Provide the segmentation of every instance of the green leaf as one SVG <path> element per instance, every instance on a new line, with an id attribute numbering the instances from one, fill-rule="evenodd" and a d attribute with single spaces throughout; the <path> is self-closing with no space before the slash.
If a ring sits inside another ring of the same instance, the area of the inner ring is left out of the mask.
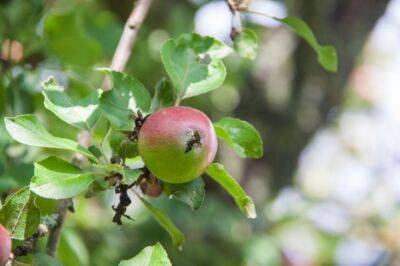
<path id="1" fill-rule="evenodd" d="M 35 253 L 33 256 L 33 266 L 62 266 L 62 264 L 56 259 L 44 253 Z"/>
<path id="2" fill-rule="evenodd" d="M 215 124 L 214 122 L 214 127 L 216 131 L 217 136 L 227 142 L 229 146 L 231 146 L 239 156 L 245 158 L 245 157 L 258 158 L 262 157 L 263 153 L 263 143 L 260 135 L 258 131 L 250 124 L 244 121 L 238 119 L 232 118 L 224 118 Z"/>
<path id="3" fill-rule="evenodd" d="M 174 105 L 176 100 L 176 96 L 175 91 L 172 85 L 166 78 L 162 78 L 158 83 L 156 86 L 155 90 L 155 94 L 152 100 L 151 105 L 151 111 L 154 112 L 162 108 L 169 107 Z"/>
<path id="4" fill-rule="evenodd" d="M 30 186 L 31 191 L 44 198 L 61 199 L 71 198 L 88 189 L 90 185 L 94 180 L 94 177 L 91 173 L 85 172 L 78 167 L 56 157 L 52 156 L 35 163 L 34 177 L 32 179 Z"/>
<path id="5" fill-rule="evenodd" d="M 95 157 L 99 159 L 103 156 L 102 152 L 99 147 L 95 145 L 92 145 L 88 147 L 88 149 Z"/>
<path id="6" fill-rule="evenodd" d="M 190 34 L 183 34 L 176 38 L 166 41 L 161 48 L 161 58 L 164 66 L 173 84 L 179 99 L 187 98 L 199 95 L 213 90 L 221 86 L 226 76 L 226 69 L 221 59 L 230 53 L 231 49 L 221 42 L 210 37 L 203 37 L 197 34 L 194 33 Z"/>
<path id="7" fill-rule="evenodd" d="M 92 67 L 98 60 L 102 58 L 102 51 L 100 45 L 86 34 L 83 28 L 82 21 L 79 20 L 80 16 L 73 12 L 58 14 L 48 14 L 44 23 L 44 38 L 47 42 L 49 49 L 64 63 L 71 65 L 83 67 Z"/>
<path id="8" fill-rule="evenodd" d="M 8 197 L 6 201 L 0 211 L 0 223 L 8 230 L 11 235 L 11 239 L 23 240 L 33 235 L 39 225 L 40 221 L 40 210 L 36 207 L 34 202 L 35 198 L 30 192 L 28 187 L 25 187 Z"/>
<path id="9" fill-rule="evenodd" d="M 88 190 L 85 194 L 85 198 L 90 198 L 95 196 L 100 193 L 105 191 L 111 188 L 112 186 L 110 183 L 104 180 L 96 180 L 89 186 Z"/>
<path id="10" fill-rule="evenodd" d="M 138 155 L 138 151 L 137 142 L 129 139 L 126 134 L 121 133 L 117 131 L 113 131 L 111 134 L 110 141 L 110 146 L 114 153 L 122 157 L 123 158 L 132 158 Z"/>
<path id="11" fill-rule="evenodd" d="M 44 98 L 44 106 L 62 120 L 67 123 L 81 129 L 92 131 L 101 114 L 99 107 L 99 98 L 101 94 L 101 90 L 96 91 L 87 97 L 79 101 L 75 101 L 66 94 L 62 86 L 58 85 L 54 77 L 50 77 L 41 84 L 44 88 L 43 92 Z"/>
<path id="12" fill-rule="evenodd" d="M 257 54 L 258 46 L 258 40 L 257 36 L 254 31 L 244 28 L 240 33 L 239 35 L 235 37 L 233 45 L 234 50 L 239 53 L 242 57 L 252 60 L 254 60 Z"/>
<path id="13" fill-rule="evenodd" d="M 149 111 L 151 103 L 151 96 L 144 86 L 144 85 L 134 78 L 124 73 L 110 70 L 106 68 L 98 69 L 109 76 L 111 84 L 111 89 L 103 93 L 100 99 L 100 106 L 102 113 L 110 122 L 113 127 L 120 130 L 132 130 L 134 123 L 132 116 L 139 109 L 142 113 L 146 113 Z"/>
<path id="14" fill-rule="evenodd" d="M 141 197 L 139 197 L 144 205 L 150 212 L 153 216 L 159 223 L 169 234 L 170 235 L 175 246 L 177 246 L 180 250 L 184 241 L 184 236 L 183 234 L 174 224 L 164 211 L 158 208 L 151 203 L 145 199 Z"/>
<path id="15" fill-rule="evenodd" d="M 298 18 L 294 17 L 287 17 L 282 19 L 274 18 L 278 21 L 285 24 L 291 28 L 296 33 L 307 41 L 311 47 L 315 50 L 318 56 L 318 60 L 321 65 L 327 70 L 332 72 L 336 72 L 338 67 L 338 62 L 337 53 L 334 47 L 330 46 L 321 46 L 318 42 L 314 34 L 310 28 L 305 22 Z"/>
<path id="16" fill-rule="evenodd" d="M 123 177 L 123 183 L 130 184 L 131 184 L 136 181 L 141 174 L 142 174 L 142 170 L 143 166 L 140 166 L 136 168 L 134 167 L 129 168 L 128 166 L 124 166 L 120 164 L 111 164 L 103 165 L 105 164 L 101 165 L 93 165 L 93 169 L 97 169 L 103 171 L 105 171 L 104 175 L 110 174 L 113 173 L 118 173 L 122 175 Z"/>
<path id="17" fill-rule="evenodd" d="M 34 115 L 30 114 L 27 114 L 14 117 L 7 117 L 4 119 L 5 121 L 6 128 L 9 133 L 14 139 L 23 144 L 32 146 L 62 149 L 80 153 L 86 156 L 92 160 L 97 161 L 97 158 L 85 148 L 80 145 L 76 142 L 69 139 L 62 138 L 56 137 L 52 135 L 41 125 L 39 121 Z"/>
<path id="18" fill-rule="evenodd" d="M 160 243 L 158 243 L 153 246 L 149 246 L 145 248 L 137 255 L 133 258 L 128 260 L 121 261 L 118 266 L 172 266 L 172 265 L 168 257 L 168 255 Z"/>
<path id="19" fill-rule="evenodd" d="M 195 210 L 201 207 L 204 201 L 205 194 L 204 183 L 203 179 L 200 177 L 190 182 L 181 184 L 177 184 L 163 183 L 163 190 L 166 194 L 179 200 L 187 204 L 194 210 Z"/>
<path id="20" fill-rule="evenodd" d="M 86 266 L 90 265 L 89 251 L 84 241 L 79 233 L 72 228 L 63 228 L 59 244 L 57 251 L 57 257 L 64 266 Z"/>
<path id="21" fill-rule="evenodd" d="M 123 182 L 127 184 L 133 184 L 131 183 L 136 182 L 139 177 L 142 173 L 142 170 L 140 169 L 132 169 L 125 167 L 123 173 Z"/>
<path id="22" fill-rule="evenodd" d="M 248 196 L 238 183 L 224 168 L 222 164 L 217 163 L 213 163 L 206 169 L 206 173 L 213 179 L 223 187 L 234 199 L 240 210 L 245 214 L 247 218 L 253 219 L 257 217 L 254 204 L 252 199 Z"/>

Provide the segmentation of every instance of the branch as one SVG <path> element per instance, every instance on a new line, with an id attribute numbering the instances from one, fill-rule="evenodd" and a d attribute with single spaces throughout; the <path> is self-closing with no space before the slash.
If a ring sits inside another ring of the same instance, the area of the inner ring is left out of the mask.
<path id="1" fill-rule="evenodd" d="M 37 241 L 42 237 L 43 237 L 49 233 L 49 231 L 53 229 L 58 224 L 58 220 L 59 216 L 56 214 L 53 215 L 43 220 L 43 221 L 38 227 L 36 231 L 32 236 L 28 238 L 22 243 L 13 249 L 11 254 L 9 260 L 6 265 L 9 266 L 13 265 L 15 259 L 19 257 L 28 255 L 35 251 L 36 249 Z"/>
<path id="2" fill-rule="evenodd" d="M 152 0 L 138 0 L 127 21 L 125 24 L 124 29 L 115 52 L 111 62 L 110 67 L 113 70 L 119 71 L 123 71 L 131 55 L 132 49 L 136 40 L 137 35 L 142 24 L 151 6 Z M 108 89 L 109 85 L 108 79 L 104 80 L 103 87 L 104 90 Z"/>
<path id="3" fill-rule="evenodd" d="M 10 255 L 9 261 L 7 262 L 6 266 L 10 266 L 13 265 L 14 261 L 17 257 L 24 256 L 25 256 L 31 253 L 35 250 L 38 239 L 44 236 L 48 233 L 49 227 L 48 225 L 44 224 L 40 224 L 37 230 L 33 235 L 20 245 L 15 248 Z"/>
<path id="4" fill-rule="evenodd" d="M 57 222 L 55 226 L 50 230 L 48 239 L 46 249 L 48 255 L 54 257 L 57 249 L 60 236 L 62 227 L 63 226 L 66 214 L 69 208 L 71 203 L 71 199 L 63 199 L 65 200 L 60 200 L 57 210 L 56 214 L 57 216 Z"/>

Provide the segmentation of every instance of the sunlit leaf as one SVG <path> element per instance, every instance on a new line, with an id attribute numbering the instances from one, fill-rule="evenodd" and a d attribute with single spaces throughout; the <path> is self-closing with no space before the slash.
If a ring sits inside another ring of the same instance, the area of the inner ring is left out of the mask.
<path id="1" fill-rule="evenodd" d="M 151 96 L 144 86 L 144 85 L 134 78 L 124 73 L 110 70 L 106 68 L 99 69 L 108 75 L 111 83 L 111 88 L 102 94 L 100 101 L 100 106 L 102 113 L 110 122 L 113 127 L 120 130 L 132 130 L 134 119 L 133 115 L 139 110 L 143 113 L 147 113 L 149 111 L 151 103 Z"/>
<path id="2" fill-rule="evenodd" d="M 90 185 L 94 180 L 94 176 L 90 173 L 82 170 L 78 167 L 56 157 L 49 157 L 41 161 L 35 163 L 35 171 L 30 186 L 31 191 L 44 198 L 59 199 L 64 199 L 73 197 L 88 189 Z"/>
<path id="3" fill-rule="evenodd" d="M 168 255 L 160 243 L 158 243 L 153 246 L 149 246 L 145 248 L 138 254 L 133 258 L 128 260 L 121 261 L 118 266 L 172 266 L 172 265 L 168 257 Z"/>
<path id="4" fill-rule="evenodd" d="M 99 98 L 102 91 L 98 90 L 82 100 L 76 101 L 70 98 L 65 92 L 63 87 L 57 84 L 56 80 L 52 77 L 41 83 L 44 88 L 43 92 L 44 98 L 44 106 L 58 117 L 65 122 L 81 129 L 92 130 L 99 118 L 101 113 L 99 107 Z"/>
<path id="5" fill-rule="evenodd" d="M 214 180 L 222 186 L 234 199 L 240 210 L 245 214 L 247 218 L 253 219 L 257 217 L 254 204 L 252 199 L 248 196 L 239 184 L 224 168 L 222 164 L 217 163 L 213 163 L 206 169 L 206 173 Z"/>
<path id="6" fill-rule="evenodd" d="M 210 37 L 203 37 L 197 34 L 193 33 L 191 34 L 183 34 L 176 38 L 166 41 L 161 48 L 161 58 L 165 68 L 173 84 L 179 99 L 191 97 L 211 91 L 221 86 L 226 76 L 226 70 L 224 65 L 220 59 L 230 53 L 231 49 L 221 42 Z"/>
<path id="7" fill-rule="evenodd" d="M 318 56 L 318 60 L 321 65 L 326 69 L 332 72 L 336 72 L 338 67 L 338 60 L 336 51 L 334 47 L 330 46 L 321 46 L 318 42 L 314 34 L 310 28 L 305 22 L 298 18 L 294 17 L 287 17 L 282 19 L 276 18 L 275 19 L 285 24 L 291 28 L 296 33 L 307 41 L 307 42 L 316 52 Z"/>
<path id="8" fill-rule="evenodd" d="M 233 46 L 236 52 L 238 52 L 242 57 L 247 58 L 251 60 L 254 60 L 257 54 L 258 46 L 258 40 L 257 36 L 252 30 L 248 29 L 243 29 L 239 34 L 239 35 L 235 37 L 234 41 Z"/>
<path id="9" fill-rule="evenodd" d="M 194 210 L 195 210 L 201 207 L 204 201 L 205 194 L 204 183 L 203 179 L 200 177 L 190 182 L 181 184 L 175 184 L 163 183 L 163 189 L 164 193 L 177 199 L 187 204 Z"/>
<path id="10" fill-rule="evenodd" d="M 0 223 L 8 230 L 11 235 L 11 239 L 23 240 L 32 235 L 36 231 L 38 226 L 40 222 L 40 213 L 39 209 L 35 205 L 34 200 L 34 196 L 30 192 L 29 188 L 25 187 L 7 198 L 3 206 L 0 211 Z"/>
<path id="11" fill-rule="evenodd" d="M 29 114 L 13 117 L 9 117 L 5 118 L 5 122 L 6 128 L 9 133 L 14 139 L 23 144 L 39 147 L 43 147 L 61 149 L 77 152 L 82 154 L 95 161 L 97 161 L 97 158 L 85 148 L 80 145 L 76 142 L 69 139 L 62 138 L 56 137 L 52 135 L 41 125 L 39 121 L 33 114 Z"/>
<path id="12" fill-rule="evenodd" d="M 184 236 L 182 232 L 177 228 L 168 216 L 164 211 L 158 208 L 144 198 L 140 197 L 141 200 L 144 205 L 150 212 L 153 216 L 159 223 L 169 234 L 170 235 L 175 246 L 179 248 L 181 248 L 184 241 Z"/>
<path id="13" fill-rule="evenodd" d="M 44 36 L 51 51 L 64 63 L 70 65 L 82 67 L 91 67 L 102 58 L 102 53 L 100 45 L 86 34 L 79 16 L 73 12 L 57 14 L 51 14 L 47 15 L 44 24 Z"/>
<path id="14" fill-rule="evenodd" d="M 252 125 L 247 122 L 238 119 L 232 118 L 224 118 L 215 124 L 214 122 L 214 127 L 216 131 L 217 136 L 227 142 L 229 146 L 231 146 L 239 156 L 243 157 L 260 158 L 263 154 L 263 143 L 261 137 L 259 133 Z"/>

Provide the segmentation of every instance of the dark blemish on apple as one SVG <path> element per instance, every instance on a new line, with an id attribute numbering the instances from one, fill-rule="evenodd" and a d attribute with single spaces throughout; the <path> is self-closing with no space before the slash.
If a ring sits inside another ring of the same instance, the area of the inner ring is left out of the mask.
<path id="1" fill-rule="evenodd" d="M 199 131 L 198 130 L 194 130 L 191 137 L 190 138 L 187 142 L 186 145 L 185 153 L 187 153 L 192 150 L 194 146 L 202 147 L 201 146 L 201 136 Z"/>

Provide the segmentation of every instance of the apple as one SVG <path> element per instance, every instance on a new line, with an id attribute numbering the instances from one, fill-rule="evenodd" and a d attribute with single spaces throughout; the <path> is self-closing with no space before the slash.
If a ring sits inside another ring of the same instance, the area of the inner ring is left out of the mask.
<path id="1" fill-rule="evenodd" d="M 139 132 L 138 143 L 139 152 L 146 166 L 153 175 L 166 182 L 178 184 L 188 182 L 200 176 L 214 159 L 217 151 L 217 140 L 214 128 L 208 117 L 200 111 L 189 107 L 178 106 L 162 109 L 150 115 L 143 124 Z"/>
<path id="2" fill-rule="evenodd" d="M 9 232 L 0 224 L 0 266 L 2 266 L 6 265 L 6 264 L 9 259 L 11 252 L 11 240 Z"/>

